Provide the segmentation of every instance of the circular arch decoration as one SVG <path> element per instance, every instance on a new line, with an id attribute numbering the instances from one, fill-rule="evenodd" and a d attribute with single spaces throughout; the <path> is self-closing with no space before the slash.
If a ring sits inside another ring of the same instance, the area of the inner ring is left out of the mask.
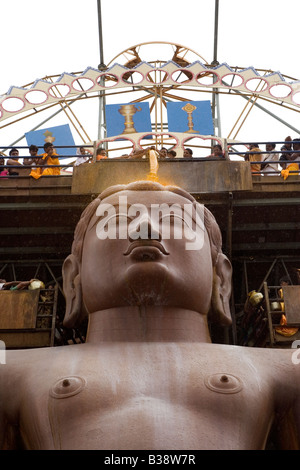
<path id="1" fill-rule="evenodd" d="M 144 61 L 153 64 L 161 63 L 162 64 L 172 60 L 183 67 L 197 60 L 203 63 L 208 64 L 206 60 L 197 52 L 187 47 L 177 43 L 172 43 L 161 41 L 151 41 L 137 44 L 126 49 L 121 52 L 108 62 L 108 67 L 116 62 L 122 64 L 128 68 L 134 67 Z M 159 54 L 167 54 L 164 58 L 152 60 L 153 58 L 149 60 L 149 57 L 153 55 L 153 51 L 156 47 Z M 151 53 L 147 51 L 151 49 Z"/>
<path id="2" fill-rule="evenodd" d="M 11 87 L 8 92 L 0 96 L 0 130 L 22 119 L 28 119 L 32 116 L 56 106 L 70 107 L 75 102 L 89 102 L 89 99 L 105 100 L 105 105 L 118 101 L 135 104 L 148 103 L 151 117 L 151 131 L 160 133 L 173 131 L 166 128 L 168 102 L 187 102 L 201 100 L 201 96 L 221 94 L 241 95 L 249 100 L 253 98 L 286 107 L 295 113 L 300 113 L 300 81 L 277 72 L 256 69 L 252 67 L 240 68 L 232 67 L 225 63 L 210 64 L 197 52 L 181 44 L 155 41 L 137 44 L 122 51 L 102 69 L 89 67 L 85 71 L 74 73 L 66 73 L 44 77 L 22 87 Z M 69 120 L 83 143 L 90 143 L 98 140 L 98 136 L 92 135 L 80 124 L 76 126 L 76 119 Z M 102 140 L 107 137 L 103 128 Z"/>

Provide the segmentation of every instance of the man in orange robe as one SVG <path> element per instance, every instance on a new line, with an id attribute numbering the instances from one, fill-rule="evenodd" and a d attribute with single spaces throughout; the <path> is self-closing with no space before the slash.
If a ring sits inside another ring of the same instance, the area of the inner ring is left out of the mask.
<path id="1" fill-rule="evenodd" d="M 56 166 L 52 167 L 53 168 L 47 166 L 49 165 L 60 165 L 59 159 L 55 157 L 58 156 L 54 148 L 52 143 L 47 142 L 44 146 L 45 153 L 42 154 L 39 159 L 39 163 L 38 163 L 41 167 L 38 167 L 31 170 L 30 175 L 31 176 L 36 179 L 40 178 L 41 176 L 56 175 L 60 175 L 60 168 Z M 46 169 L 41 168 L 46 165 L 47 165 Z"/>

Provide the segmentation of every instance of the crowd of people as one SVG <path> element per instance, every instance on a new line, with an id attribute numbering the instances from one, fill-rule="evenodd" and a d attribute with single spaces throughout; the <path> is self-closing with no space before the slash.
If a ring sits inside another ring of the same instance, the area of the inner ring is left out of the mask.
<path id="1" fill-rule="evenodd" d="M 9 152 L 9 156 L 5 162 L 4 156 L 1 156 L 0 161 L 0 177 L 15 176 L 27 176 L 29 175 L 36 179 L 46 175 L 59 175 L 61 174 L 59 157 L 52 143 L 46 142 L 44 145 L 44 151 L 42 154 L 38 154 L 39 148 L 33 144 L 29 148 L 30 157 L 23 157 L 23 164 L 20 160 L 19 150 L 13 146 Z"/>
<path id="2" fill-rule="evenodd" d="M 39 154 L 39 148 L 35 145 L 30 145 L 28 149 L 30 156 L 22 157 L 23 162 L 20 161 L 20 157 L 19 150 L 13 146 L 9 152 L 9 157 L 5 160 L 5 155 L 0 155 L 0 177 L 17 176 L 30 176 L 38 180 L 42 176 L 53 176 L 61 174 L 61 164 L 56 150 L 51 142 L 46 142 L 43 147 L 44 152 Z M 88 162 L 92 160 L 93 151 L 82 146 L 77 149 L 74 165 L 75 166 Z M 107 158 L 107 154 L 104 149 L 98 148 L 96 156 L 96 162 L 103 158 Z"/>
<path id="3" fill-rule="evenodd" d="M 271 142 L 265 144 L 265 152 L 261 150 L 258 144 L 254 143 L 250 144 L 248 152 L 243 156 L 245 160 L 250 162 L 251 166 L 251 171 L 253 174 L 270 175 L 276 175 L 280 174 L 285 181 L 290 174 L 299 174 L 300 166 L 300 137 L 292 139 L 291 136 L 285 138 L 284 144 L 281 147 L 279 153 L 276 149 L 276 144 Z"/>
<path id="4" fill-rule="evenodd" d="M 258 143 L 251 143 L 248 151 L 244 154 L 239 153 L 245 160 L 250 162 L 252 174 L 269 175 L 280 175 L 285 179 L 291 174 L 299 174 L 300 168 L 300 137 L 292 139 L 289 135 L 281 146 L 280 151 L 276 150 L 276 143 L 270 142 L 265 144 L 265 150 L 262 150 Z M 9 152 L 9 157 L 5 160 L 4 156 L 0 156 L 0 178 L 11 176 L 28 175 L 38 180 L 42 176 L 61 175 L 61 168 L 59 157 L 52 143 L 46 142 L 44 146 L 44 152 L 39 154 L 39 148 L 35 145 L 30 145 L 29 150 L 30 157 L 23 157 L 23 163 L 20 162 L 19 150 L 13 146 Z M 70 166 L 78 166 L 93 161 L 93 149 L 88 147 L 80 146 L 76 152 L 76 159 Z M 214 144 L 211 149 L 211 153 L 203 159 L 217 160 L 225 159 L 225 154 L 224 150 L 220 144 Z M 148 151 L 147 149 L 135 149 L 129 154 L 123 154 L 119 157 L 112 157 L 119 159 L 139 159 L 145 157 Z M 173 159 L 178 157 L 176 150 L 172 148 L 161 147 L 157 152 L 159 159 Z M 108 158 L 108 152 L 104 148 L 99 147 L 96 152 L 96 162 Z M 183 159 L 192 159 L 195 157 L 192 149 L 184 146 L 183 153 Z M 229 148 L 229 155 L 234 154 L 231 148 Z"/>
<path id="5" fill-rule="evenodd" d="M 149 149 L 157 150 L 158 158 L 161 159 L 171 159 L 178 158 L 178 154 L 174 148 L 167 149 L 166 147 L 162 147 L 158 150 L 153 146 L 149 147 Z M 145 157 L 147 154 L 148 149 L 135 149 L 129 154 L 123 154 L 118 157 L 112 157 L 115 159 L 139 159 Z M 212 147 L 212 151 L 206 158 L 220 159 L 225 159 L 225 154 L 220 144 L 217 144 Z M 87 156 L 88 150 L 81 146 L 79 150 L 84 157 L 82 159 L 82 156 L 78 157 L 74 165 L 78 166 L 83 163 L 86 163 L 92 160 L 92 158 Z M 108 158 L 107 151 L 102 148 L 98 148 L 96 154 L 96 162 L 104 158 Z M 186 147 L 183 150 L 183 158 L 189 159 L 194 158 L 193 152 L 192 148 Z"/>

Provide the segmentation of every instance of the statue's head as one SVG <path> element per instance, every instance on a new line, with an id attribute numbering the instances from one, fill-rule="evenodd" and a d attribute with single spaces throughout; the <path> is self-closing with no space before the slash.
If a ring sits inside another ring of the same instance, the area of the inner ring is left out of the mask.
<path id="1" fill-rule="evenodd" d="M 198 312 L 203 315 L 209 315 L 210 322 L 228 326 L 231 322 L 229 303 L 231 292 L 231 279 L 232 269 L 229 260 L 222 252 L 222 241 L 220 229 L 212 213 L 181 188 L 145 181 L 141 181 L 125 185 L 119 185 L 108 188 L 89 204 L 82 214 L 75 230 L 72 252 L 66 259 L 63 266 L 63 277 L 66 305 L 65 326 L 72 327 L 79 325 L 86 315 L 98 311 L 121 307 L 149 305 L 174 307 Z"/>

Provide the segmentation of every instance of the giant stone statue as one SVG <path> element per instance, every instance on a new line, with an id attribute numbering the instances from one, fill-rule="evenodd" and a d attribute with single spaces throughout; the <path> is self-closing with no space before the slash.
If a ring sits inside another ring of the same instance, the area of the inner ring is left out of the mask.
<path id="1" fill-rule="evenodd" d="M 170 187 L 150 182 L 137 182 L 128 185 L 108 188 L 86 208 L 76 228 L 71 253 L 64 262 L 63 275 L 66 304 L 65 324 L 72 328 L 89 316 L 86 344 L 6 352 L 6 364 L 0 364 L 0 441 L 3 449 L 88 449 L 133 450 L 264 449 L 272 426 L 276 422 L 282 439 L 287 432 L 289 440 L 281 439 L 285 446 L 297 448 L 300 412 L 300 369 L 292 350 L 260 349 L 212 343 L 207 322 L 230 326 L 231 264 L 221 249 L 221 234 L 214 217 L 189 194 L 178 187 Z"/>

